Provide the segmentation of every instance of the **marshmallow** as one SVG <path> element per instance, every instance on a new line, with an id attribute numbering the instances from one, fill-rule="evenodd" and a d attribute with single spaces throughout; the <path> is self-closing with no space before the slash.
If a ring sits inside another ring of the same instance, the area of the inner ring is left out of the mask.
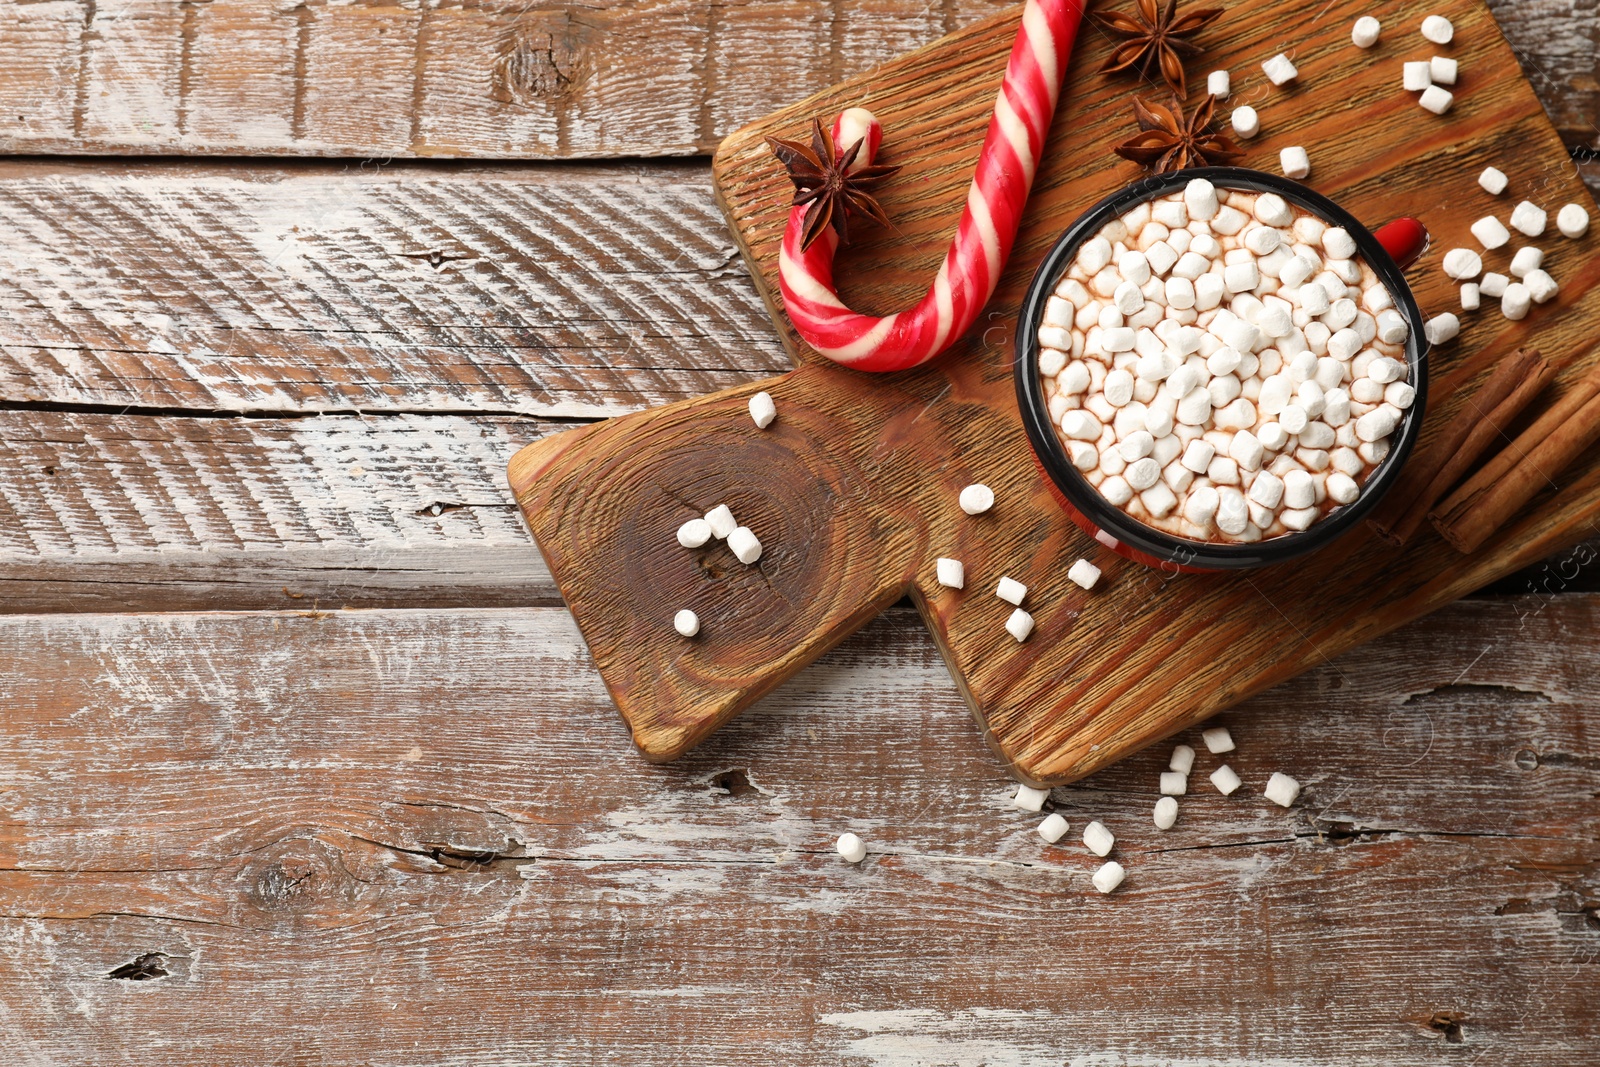
<path id="1" fill-rule="evenodd" d="M 1499 298 L 1503 296 L 1510 281 L 1509 276 L 1496 272 L 1488 272 L 1479 280 L 1479 288 L 1482 295 L 1493 298 Z"/>
<path id="2" fill-rule="evenodd" d="M 707 543 L 712 537 L 712 527 L 705 519 L 697 518 L 686 521 L 678 529 L 676 535 L 679 545 L 686 548 L 698 548 Z"/>
<path id="3" fill-rule="evenodd" d="M 1159 830 L 1168 830 L 1175 824 L 1179 808 L 1176 799 L 1171 796 L 1162 796 L 1155 806 L 1153 816 L 1154 823 Z"/>
<path id="4" fill-rule="evenodd" d="M 1534 303 L 1539 304 L 1545 303 L 1557 295 L 1558 287 L 1552 276 L 1540 268 L 1529 273 L 1525 278 L 1523 283 L 1526 287 Z"/>
<path id="5" fill-rule="evenodd" d="M 1504 246 L 1510 240 L 1510 234 L 1504 225 L 1494 216 L 1486 216 L 1474 222 L 1470 228 L 1474 236 L 1485 249 L 1493 250 Z"/>
<path id="6" fill-rule="evenodd" d="M 1391 308 L 1380 312 L 1376 317 L 1376 323 L 1377 337 L 1386 343 L 1398 345 L 1404 342 L 1409 332 L 1409 328 L 1405 318 L 1397 311 Z"/>
<path id="7" fill-rule="evenodd" d="M 1329 227 L 1323 234 L 1322 243 L 1324 251 L 1334 260 L 1343 260 L 1352 258 L 1357 253 L 1357 246 L 1353 237 L 1343 227 Z"/>
<path id="8" fill-rule="evenodd" d="M 1497 168 L 1490 166 L 1484 169 L 1479 176 L 1478 182 L 1483 189 L 1492 195 L 1497 196 L 1504 192 L 1508 184 L 1508 179 L 1506 174 Z"/>
<path id="9" fill-rule="evenodd" d="M 964 588 L 964 563 L 960 560 L 951 558 L 941 557 L 936 560 L 936 575 L 938 583 L 942 586 L 958 590 Z"/>
<path id="10" fill-rule="evenodd" d="M 1299 795 L 1301 787 L 1297 780 L 1280 772 L 1274 772 L 1270 777 L 1264 792 L 1265 797 L 1280 806 L 1286 808 L 1290 807 Z"/>
<path id="11" fill-rule="evenodd" d="M 1430 15 L 1425 18 L 1421 25 L 1421 32 L 1425 39 L 1435 44 L 1442 45 L 1450 43 L 1453 37 L 1454 29 L 1449 19 L 1438 15 Z"/>
<path id="12" fill-rule="evenodd" d="M 1220 100 L 1225 100 L 1231 93 L 1231 78 L 1228 70 L 1214 70 L 1208 75 L 1207 84 L 1208 94 Z"/>
<path id="13" fill-rule="evenodd" d="M 854 864 L 860 863 L 867 854 L 865 844 L 859 836 L 853 833 L 845 833 L 836 840 L 836 851 L 847 863 Z"/>
<path id="14" fill-rule="evenodd" d="M 1256 198 L 1253 211 L 1256 218 L 1267 225 L 1277 227 L 1285 227 L 1291 225 L 1294 219 L 1294 212 L 1285 199 L 1274 193 L 1263 193 Z"/>
<path id="15" fill-rule="evenodd" d="M 1026 811 L 1039 812 L 1050 794 L 1049 788 L 1041 789 L 1020 783 L 1013 798 L 1013 806 Z"/>
<path id="16" fill-rule="evenodd" d="M 1101 575 L 1101 570 L 1086 559 L 1078 559 L 1069 568 L 1067 574 L 1068 579 L 1086 590 L 1092 589 L 1098 581 Z"/>
<path id="17" fill-rule="evenodd" d="M 1407 62 L 1403 64 L 1402 73 L 1402 86 L 1405 91 L 1421 91 L 1426 89 L 1432 84 L 1430 64 L 1425 61 L 1418 62 Z"/>
<path id="18" fill-rule="evenodd" d="M 1225 795 L 1230 795 L 1239 788 L 1242 783 L 1238 774 L 1225 764 L 1216 769 L 1209 777 L 1211 781 L 1219 791 Z"/>
<path id="19" fill-rule="evenodd" d="M 1058 813 L 1053 813 L 1040 823 L 1037 829 L 1039 835 L 1046 843 L 1055 844 L 1067 833 L 1070 827 L 1068 821 Z"/>
<path id="20" fill-rule="evenodd" d="M 1472 250 L 1464 248 L 1453 248 L 1445 253 L 1442 260 L 1442 267 L 1447 276 L 1456 280 L 1476 279 L 1483 271 L 1482 257 Z"/>
<path id="21" fill-rule="evenodd" d="M 1256 110 L 1250 106 L 1246 105 L 1234 109 L 1231 115 L 1231 124 L 1235 133 L 1241 137 L 1247 139 L 1255 137 L 1258 133 L 1260 128 L 1259 117 Z"/>
<path id="22" fill-rule="evenodd" d="M 1228 729 L 1224 727 L 1203 729 L 1202 738 L 1205 746 L 1210 753 L 1219 754 L 1233 751 L 1236 747 Z"/>
<path id="23" fill-rule="evenodd" d="M 693 610 L 683 609 L 677 612 L 674 617 L 674 627 L 679 634 L 684 637 L 694 637 L 699 631 L 700 626 L 698 616 Z"/>
<path id="24" fill-rule="evenodd" d="M 1458 73 L 1458 61 L 1452 58 L 1437 56 L 1432 56 L 1429 61 L 1431 79 L 1434 85 L 1448 86 L 1456 84 Z"/>
<path id="25" fill-rule="evenodd" d="M 1262 64 L 1262 68 L 1268 79 L 1276 86 L 1281 86 L 1294 79 L 1298 76 L 1298 69 L 1285 53 L 1279 53 Z"/>
<path id="26" fill-rule="evenodd" d="M 758 428 L 764 429 L 770 425 L 775 417 L 776 411 L 773 399 L 767 392 L 761 391 L 750 397 L 748 404 L 749 413 Z"/>
<path id="27" fill-rule="evenodd" d="M 1355 46 L 1365 49 L 1370 48 L 1377 43 L 1380 35 L 1381 27 L 1379 20 L 1369 16 L 1363 16 L 1356 20 L 1352 29 L 1352 41 Z"/>
<path id="28" fill-rule="evenodd" d="M 1519 281 L 1507 285 L 1501 300 L 1501 312 L 1507 320 L 1517 321 L 1526 317 L 1531 305 L 1531 294 L 1527 286 Z"/>
<path id="29" fill-rule="evenodd" d="M 1192 219 L 1204 221 L 1214 218 L 1220 209 L 1220 198 L 1213 183 L 1203 178 L 1196 178 L 1189 181 L 1185 187 L 1183 199 L 1187 212 Z"/>
<path id="30" fill-rule="evenodd" d="M 1008 633 L 1020 643 L 1026 641 L 1034 627 L 1034 620 L 1030 613 L 1019 607 L 1008 617 L 1005 627 Z"/>
<path id="31" fill-rule="evenodd" d="M 997 597 L 1015 606 L 1020 605 L 1026 596 L 1027 586 L 1008 577 L 1004 576 L 999 581 L 996 590 Z"/>
<path id="32" fill-rule="evenodd" d="M 1160 791 L 1163 795 L 1180 796 L 1186 794 L 1187 784 L 1187 775 L 1176 771 L 1168 771 L 1160 773 Z"/>
<path id="33" fill-rule="evenodd" d="M 726 539 L 738 525 L 730 509 L 725 505 L 719 505 L 704 515 L 704 520 L 709 526 L 713 535 L 719 539 Z"/>
<path id="34" fill-rule="evenodd" d="M 1448 111 L 1453 105 L 1454 96 L 1451 92 L 1437 85 L 1430 85 L 1423 90 L 1419 100 L 1420 107 L 1435 114 L 1441 115 Z"/>
<path id="35" fill-rule="evenodd" d="M 1478 310 L 1481 302 L 1480 287 L 1475 283 L 1465 283 L 1460 288 L 1460 302 L 1463 310 Z"/>
<path id="36" fill-rule="evenodd" d="M 1512 276 L 1519 278 L 1524 278 L 1531 272 L 1539 269 L 1542 265 L 1544 253 L 1539 248 L 1532 246 L 1525 246 L 1517 250 L 1513 257 L 1509 269 Z"/>
<path id="37" fill-rule="evenodd" d="M 1567 204 L 1559 210 L 1556 221 L 1559 232 L 1569 238 L 1577 238 L 1582 236 L 1587 232 L 1589 225 L 1589 213 L 1581 206 L 1577 204 Z"/>
<path id="38" fill-rule="evenodd" d="M 1085 828 L 1082 839 L 1085 846 L 1093 853 L 1098 856 L 1103 857 L 1110 853 L 1114 845 L 1114 836 L 1100 821 L 1096 820 L 1089 823 Z"/>
<path id="39" fill-rule="evenodd" d="M 756 563 L 761 557 L 762 547 L 756 535 L 746 526 L 738 526 L 727 536 L 727 544 L 741 562 L 748 565 Z"/>
<path id="40" fill-rule="evenodd" d="M 986 485 L 978 483 L 967 486 L 959 493 L 958 504 L 966 514 L 974 516 L 986 512 L 994 505 L 994 492 Z M 1084 439 L 1093 439 L 1099 435 L 1098 425 L 1092 436 Z M 1069 417 L 1075 412 L 1068 412 Z M 1075 437 L 1080 435 L 1068 434 Z"/>
<path id="41" fill-rule="evenodd" d="M 1341 505 L 1348 504 L 1354 501 L 1359 495 L 1359 485 L 1347 474 L 1336 471 L 1328 476 L 1326 483 L 1326 490 L 1330 499 Z M 1357 456 L 1357 465 L 1361 462 Z"/>
<path id="42" fill-rule="evenodd" d="M 1510 223 L 1513 228 L 1530 237 L 1542 235 L 1546 227 L 1547 213 L 1529 201 L 1522 201 L 1513 210 L 1510 217 Z"/>
<path id="43" fill-rule="evenodd" d="M 1195 751 L 1191 746 L 1180 744 L 1175 747 L 1169 761 L 1169 769 L 1187 776 L 1192 770 L 1196 755 Z"/>
<path id="44" fill-rule="evenodd" d="M 1091 882 L 1098 891 L 1103 894 L 1109 894 L 1119 887 L 1125 879 L 1126 872 L 1124 867 L 1116 861 L 1110 861 L 1099 868 L 1091 877 Z"/>
<path id="45" fill-rule="evenodd" d="M 1430 345 L 1442 344 L 1454 339 L 1458 336 L 1460 328 L 1460 320 L 1455 314 L 1446 312 L 1427 320 L 1424 327 L 1424 335 Z"/>

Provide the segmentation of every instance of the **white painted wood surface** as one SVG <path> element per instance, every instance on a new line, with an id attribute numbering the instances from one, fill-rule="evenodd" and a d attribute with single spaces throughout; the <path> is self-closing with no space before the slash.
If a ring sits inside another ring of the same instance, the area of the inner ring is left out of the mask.
<path id="1" fill-rule="evenodd" d="M 1051 795 L 1074 829 L 1059 848 L 1043 845 L 982 741 L 914 614 L 892 612 L 677 765 L 653 767 L 635 757 L 560 609 L 11 617 L 0 619 L 0 901 L 0 969 L 8 1046 L 20 1063 L 122 1062 L 155 1056 L 222 1066 L 268 1062 L 456 1063 L 1322 1064 L 1429 1064 L 1451 1055 L 1488 1062 L 1586 1063 L 1600 1032 L 1591 997 L 1600 968 L 1600 719 L 1593 642 L 1600 598 L 1463 602 L 1229 713 L 1244 790 L 1224 799 L 1201 777 L 1218 762 L 1203 751 L 1176 829 L 1160 834 L 1149 822 L 1165 745 Z M 1129 881 L 1104 898 L 1087 884 L 1096 860 L 1075 842 L 1089 818 L 1111 827 Z M 1258 795 L 1270 771 L 1294 773 L 1306 791 L 1288 812 Z M 869 842 L 869 860 L 853 869 L 831 854 L 833 836 L 849 828 Z M 138 960 L 161 972 L 138 982 L 108 977 Z"/>

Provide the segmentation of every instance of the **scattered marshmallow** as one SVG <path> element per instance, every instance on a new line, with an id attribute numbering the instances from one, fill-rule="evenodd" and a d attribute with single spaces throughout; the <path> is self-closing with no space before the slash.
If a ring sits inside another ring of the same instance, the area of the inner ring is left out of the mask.
<path id="1" fill-rule="evenodd" d="M 1169 769 L 1187 776 L 1192 770 L 1196 755 L 1195 751 L 1191 746 L 1180 744 L 1175 747 L 1169 761 Z"/>
<path id="2" fill-rule="evenodd" d="M 1050 789 L 1040 789 L 1020 783 L 1013 799 L 1014 806 L 1023 810 L 1037 812 L 1041 810 L 1050 793 Z"/>
<path id="3" fill-rule="evenodd" d="M 1225 100 L 1231 93 L 1231 76 L 1227 70 L 1214 70 L 1208 76 L 1207 83 L 1208 93 L 1219 100 Z"/>
<path id="4" fill-rule="evenodd" d="M 1506 286 L 1501 302 L 1502 315 L 1509 320 L 1518 321 L 1526 317 L 1530 309 L 1532 298 L 1527 286 L 1520 282 L 1513 282 Z"/>
<path id="5" fill-rule="evenodd" d="M 713 535 L 712 527 L 705 519 L 697 518 L 686 521 L 678 529 L 676 535 L 678 543 L 685 548 L 697 548 L 706 544 Z"/>
<path id="6" fill-rule="evenodd" d="M 1430 15 L 1425 18 L 1421 25 L 1421 33 L 1431 43 L 1442 45 L 1450 43 L 1453 37 L 1454 29 L 1450 20 L 1440 15 Z"/>
<path id="7" fill-rule="evenodd" d="M 1275 771 L 1270 777 L 1264 791 L 1265 797 L 1280 806 L 1286 808 L 1290 807 L 1299 795 L 1301 788 L 1300 783 L 1291 776 Z"/>
<path id="8" fill-rule="evenodd" d="M 975 483 L 967 486 L 960 492 L 958 500 L 960 508 L 968 515 L 977 515 L 986 512 L 994 505 L 994 492 L 986 485 L 979 483 Z"/>
<path id="9" fill-rule="evenodd" d="M 1153 819 L 1157 828 L 1161 830 L 1168 830 L 1175 824 L 1179 809 L 1178 801 L 1173 796 L 1163 796 L 1157 802 L 1154 808 Z"/>
<path id="10" fill-rule="evenodd" d="M 1426 110 L 1441 116 L 1453 106 L 1454 95 L 1448 90 L 1436 85 L 1429 85 L 1422 93 L 1419 99 L 1420 105 Z"/>
<path id="11" fill-rule="evenodd" d="M 1253 107 L 1246 105 L 1234 109 L 1231 115 L 1231 125 L 1236 134 L 1246 139 L 1255 137 L 1259 133 L 1260 125 L 1258 113 Z"/>
<path id="12" fill-rule="evenodd" d="M 1455 339 L 1459 335 L 1460 325 L 1459 318 L 1453 313 L 1445 312 L 1427 320 L 1424 326 L 1424 335 L 1430 345 L 1439 345 Z"/>
<path id="13" fill-rule="evenodd" d="M 1467 311 L 1478 310 L 1481 304 L 1480 286 L 1471 282 L 1463 284 L 1460 288 L 1460 300 L 1462 309 Z"/>
<path id="14" fill-rule="evenodd" d="M 1557 215 L 1556 224 L 1560 233 L 1569 238 L 1577 238 L 1583 236 L 1588 230 L 1590 219 L 1589 214 L 1586 209 L 1577 204 L 1567 204 L 1560 209 Z"/>
<path id="15" fill-rule="evenodd" d="M 1096 566 L 1085 559 L 1080 558 L 1073 563 L 1067 573 L 1067 578 L 1087 591 L 1095 586 L 1101 576 L 1101 570 Z"/>
<path id="16" fill-rule="evenodd" d="M 1034 628 L 1034 620 L 1030 613 L 1019 607 L 1009 616 L 1005 625 L 1006 630 L 1020 643 L 1026 641 Z"/>
<path id="17" fill-rule="evenodd" d="M 1091 877 L 1092 883 L 1101 894 L 1109 894 L 1119 887 L 1125 879 L 1126 873 L 1125 868 L 1119 863 L 1111 860 L 1099 868 Z"/>
<path id="18" fill-rule="evenodd" d="M 1430 64 L 1426 61 L 1404 62 L 1402 69 L 1402 86 L 1405 91 L 1422 91 L 1431 86 L 1432 82 Z"/>
<path id="19" fill-rule="evenodd" d="M 1082 840 L 1085 846 L 1094 854 L 1101 857 L 1108 855 L 1114 846 L 1115 837 L 1100 821 L 1096 820 L 1088 824 L 1084 831 Z"/>
<path id="20" fill-rule="evenodd" d="M 1496 196 L 1501 195 L 1506 189 L 1508 185 L 1508 179 L 1506 174 L 1497 168 L 1490 166 L 1485 168 L 1478 178 L 1478 182 L 1485 191 Z"/>
<path id="21" fill-rule="evenodd" d="M 1176 771 L 1165 771 L 1160 774 L 1160 794 L 1171 796 L 1180 796 L 1185 795 L 1187 788 L 1187 775 Z"/>
<path id="22" fill-rule="evenodd" d="M 725 505 L 719 505 L 704 515 L 704 520 L 709 526 L 714 536 L 719 539 L 725 539 L 732 534 L 738 525 L 730 509 Z"/>
<path id="23" fill-rule="evenodd" d="M 766 391 L 755 393 L 749 400 L 748 407 L 751 416 L 758 428 L 764 429 L 770 425 L 775 417 L 776 411 L 773 399 Z"/>
<path id="24" fill-rule="evenodd" d="M 964 563 L 960 560 L 951 558 L 941 557 L 936 560 L 936 574 L 938 583 L 945 587 L 959 590 L 964 588 Z"/>
<path id="25" fill-rule="evenodd" d="M 1506 227 L 1495 216 L 1486 216 L 1473 223 L 1470 229 L 1474 236 L 1485 249 L 1492 250 L 1502 247 L 1510 240 L 1510 234 Z"/>
<path id="26" fill-rule="evenodd" d="M 1523 283 L 1527 288 L 1534 303 L 1543 304 L 1556 296 L 1559 290 L 1557 284 L 1551 275 L 1541 269 L 1532 270 L 1524 279 Z"/>
<path id="27" fill-rule="evenodd" d="M 674 627 L 679 634 L 684 637 L 695 637 L 699 631 L 700 624 L 697 614 L 689 609 L 681 609 L 674 615 Z"/>
<path id="28" fill-rule="evenodd" d="M 1202 731 L 1202 739 L 1209 753 L 1218 754 L 1234 751 L 1236 747 L 1228 729 L 1224 727 L 1207 728 Z"/>
<path id="29" fill-rule="evenodd" d="M 1224 764 L 1219 767 L 1209 776 L 1210 780 L 1223 795 L 1230 795 L 1239 788 L 1242 783 L 1238 775 L 1228 765 Z"/>
<path id="30" fill-rule="evenodd" d="M 1068 821 L 1058 813 L 1053 813 L 1040 823 L 1037 829 L 1039 835 L 1046 843 L 1055 844 L 1067 833 L 1070 828 Z"/>
<path id="31" fill-rule="evenodd" d="M 762 546 L 755 534 L 747 526 L 738 526 L 727 536 L 727 544 L 741 562 L 745 564 L 754 564 L 761 558 Z"/>
<path id="32" fill-rule="evenodd" d="M 1510 223 L 1513 228 L 1530 237 L 1541 236 L 1546 228 L 1547 213 L 1532 202 L 1526 200 L 1519 203 L 1513 210 L 1510 217 Z"/>
<path id="33" fill-rule="evenodd" d="M 854 864 L 860 863 L 865 857 L 867 853 L 865 844 L 859 836 L 853 833 L 846 833 L 837 838 L 836 849 L 838 853 L 847 863 Z"/>
<path id="34" fill-rule="evenodd" d="M 1452 58 L 1437 56 L 1432 56 L 1429 61 L 1431 79 L 1434 85 L 1451 86 L 1456 84 L 1459 69 L 1457 60 Z"/>
<path id="35" fill-rule="evenodd" d="M 1511 279 L 1506 275 L 1496 272 L 1488 272 L 1478 281 L 1481 295 L 1497 299 L 1503 296 Z"/>
<path id="36" fill-rule="evenodd" d="M 1509 269 L 1511 275 L 1518 278 L 1524 278 L 1533 271 L 1539 269 L 1542 265 L 1544 254 L 1542 250 L 1534 246 L 1525 246 L 1517 250 L 1513 257 Z"/>
<path id="37" fill-rule="evenodd" d="M 1308 154 L 1305 148 L 1300 146 L 1291 146 L 1280 150 L 1280 163 L 1285 176 L 1298 180 L 1308 177 L 1311 169 Z"/>
<path id="38" fill-rule="evenodd" d="M 1021 604 L 1027 593 L 1026 585 L 1004 575 L 999 581 L 996 590 L 996 595 L 1001 599 L 1015 606 Z"/>
<path id="39" fill-rule="evenodd" d="M 1352 41 L 1355 46 L 1365 49 L 1372 47 L 1378 42 L 1381 30 L 1381 23 L 1377 19 L 1370 16 L 1363 16 L 1356 20 L 1352 29 Z"/>
<path id="40" fill-rule="evenodd" d="M 1298 77 L 1298 71 L 1295 65 L 1285 53 L 1279 53 L 1262 64 L 1262 68 L 1268 79 L 1276 86 L 1281 86 Z"/>
<path id="41" fill-rule="evenodd" d="M 1455 280 L 1469 280 L 1479 277 L 1483 269 L 1482 257 L 1477 253 L 1467 248 L 1454 248 L 1447 251 L 1442 258 L 1442 267 L 1447 276 Z"/>

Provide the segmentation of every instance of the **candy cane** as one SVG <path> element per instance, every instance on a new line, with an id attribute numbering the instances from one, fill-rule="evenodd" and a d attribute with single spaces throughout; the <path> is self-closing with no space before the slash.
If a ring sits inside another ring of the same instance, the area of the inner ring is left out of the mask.
<path id="1" fill-rule="evenodd" d="M 937 356 L 969 329 L 994 291 L 1013 244 L 1058 99 L 1065 68 L 1083 12 L 1084 0 L 1028 0 L 955 236 L 932 286 L 914 308 L 879 318 L 852 312 L 839 298 L 832 278 L 837 236 L 829 227 L 806 251 L 800 247 L 808 203 L 790 212 L 780 255 L 780 285 L 788 315 L 801 336 L 816 351 L 841 364 L 860 370 L 886 372 L 914 367 Z M 870 164 L 881 142 L 882 130 L 877 118 L 863 108 L 850 108 L 838 115 L 831 132 L 837 150 L 843 152 L 859 139 L 866 139 L 852 167 Z"/>

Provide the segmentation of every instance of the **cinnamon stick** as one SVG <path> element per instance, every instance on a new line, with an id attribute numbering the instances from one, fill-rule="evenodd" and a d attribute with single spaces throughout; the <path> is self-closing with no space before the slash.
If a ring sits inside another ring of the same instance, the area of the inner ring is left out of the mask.
<path id="1" fill-rule="evenodd" d="M 1600 366 L 1576 383 L 1541 417 L 1436 508 L 1430 517 L 1441 534 L 1460 552 L 1469 553 L 1481 546 L 1485 540 L 1519 513 L 1539 492 L 1553 485 L 1553 479 L 1600 438 Z"/>
<path id="2" fill-rule="evenodd" d="M 1518 349 L 1498 363 L 1488 378 L 1465 401 L 1450 421 L 1427 448 L 1411 458 L 1376 515 L 1368 520 L 1374 531 L 1389 544 L 1401 546 L 1418 531 L 1436 504 L 1487 451 L 1554 375 L 1554 367 L 1535 349 Z"/>

